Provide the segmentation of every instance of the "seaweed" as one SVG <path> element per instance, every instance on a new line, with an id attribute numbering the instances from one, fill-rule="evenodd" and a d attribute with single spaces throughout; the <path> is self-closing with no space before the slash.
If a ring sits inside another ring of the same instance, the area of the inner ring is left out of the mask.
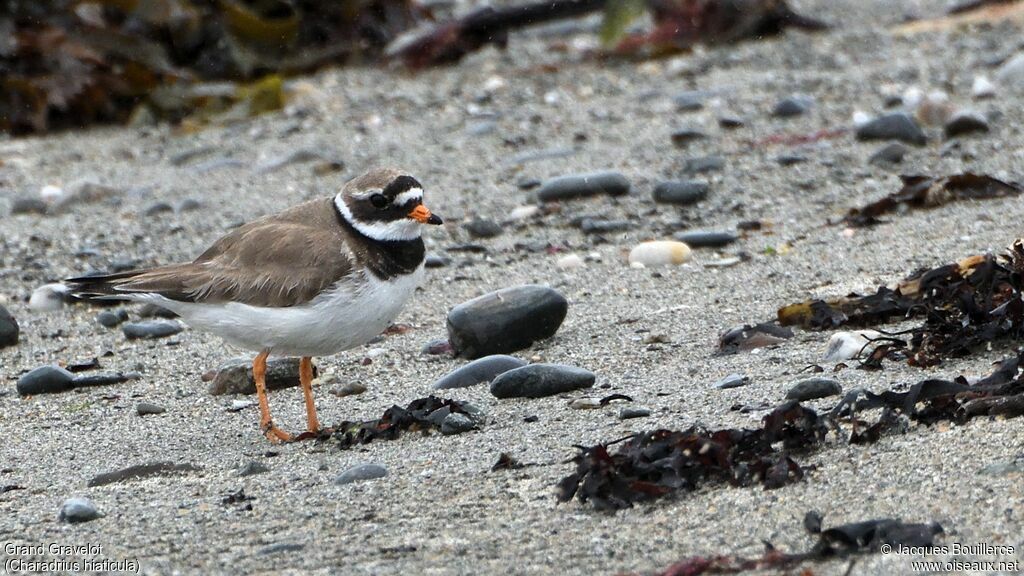
<path id="1" fill-rule="evenodd" d="M 334 427 L 331 437 L 335 438 L 342 449 L 347 449 L 377 440 L 395 440 L 404 432 L 418 432 L 428 433 L 433 430 L 440 430 L 444 418 L 451 413 L 462 413 L 476 420 L 479 413 L 465 402 L 429 396 L 412 401 L 404 408 L 394 405 L 386 410 L 379 419 L 364 421 L 345 421 Z"/>

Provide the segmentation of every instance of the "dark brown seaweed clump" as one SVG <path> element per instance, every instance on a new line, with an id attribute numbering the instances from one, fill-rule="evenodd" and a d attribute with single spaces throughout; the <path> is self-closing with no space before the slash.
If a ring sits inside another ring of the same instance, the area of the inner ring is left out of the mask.
<path id="1" fill-rule="evenodd" d="M 404 432 L 418 432 L 428 433 L 433 430 L 440 430 L 443 420 L 451 413 L 462 413 L 475 420 L 479 414 L 465 403 L 453 400 L 431 396 L 412 401 L 404 408 L 395 405 L 387 409 L 379 419 L 359 422 L 345 421 L 335 427 L 332 437 L 337 439 L 341 448 L 346 449 L 362 444 L 366 444 L 375 440 L 394 440 Z"/>

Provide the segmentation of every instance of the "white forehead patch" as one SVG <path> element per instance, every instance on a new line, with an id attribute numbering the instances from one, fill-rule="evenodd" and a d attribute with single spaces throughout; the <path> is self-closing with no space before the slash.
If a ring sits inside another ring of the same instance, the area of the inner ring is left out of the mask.
<path id="1" fill-rule="evenodd" d="M 371 189 L 358 192 L 352 192 L 351 195 L 354 199 L 358 199 L 361 200 L 366 199 L 375 194 L 381 193 L 383 191 L 380 189 Z"/>
<path id="2" fill-rule="evenodd" d="M 398 206 L 401 206 L 412 200 L 422 200 L 423 192 L 421 188 L 412 188 L 397 195 L 392 203 Z"/>
<path id="3" fill-rule="evenodd" d="M 388 222 L 364 222 L 356 220 L 346 204 L 342 195 L 338 194 L 335 198 L 334 203 L 343 218 L 362 234 L 372 239 L 382 241 L 407 240 L 414 240 L 421 237 L 421 224 L 413 219 L 405 218 Z"/>

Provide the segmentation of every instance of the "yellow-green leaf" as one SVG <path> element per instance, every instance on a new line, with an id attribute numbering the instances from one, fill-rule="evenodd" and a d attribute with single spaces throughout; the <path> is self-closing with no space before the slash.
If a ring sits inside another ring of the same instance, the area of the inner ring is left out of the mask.
<path id="1" fill-rule="evenodd" d="M 645 7 L 645 0 L 609 0 L 605 6 L 603 22 L 600 37 L 602 44 L 606 47 L 614 46 L 625 34 L 629 26 L 633 21 L 644 13 Z"/>

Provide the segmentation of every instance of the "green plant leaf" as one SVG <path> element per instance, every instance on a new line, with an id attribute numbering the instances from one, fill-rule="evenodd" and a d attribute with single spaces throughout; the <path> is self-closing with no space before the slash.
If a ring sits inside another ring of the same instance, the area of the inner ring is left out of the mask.
<path id="1" fill-rule="evenodd" d="M 600 40 L 605 47 L 612 47 L 622 39 L 631 23 L 645 12 L 645 0 L 609 0 L 605 6 L 603 23 L 600 33 Z"/>

